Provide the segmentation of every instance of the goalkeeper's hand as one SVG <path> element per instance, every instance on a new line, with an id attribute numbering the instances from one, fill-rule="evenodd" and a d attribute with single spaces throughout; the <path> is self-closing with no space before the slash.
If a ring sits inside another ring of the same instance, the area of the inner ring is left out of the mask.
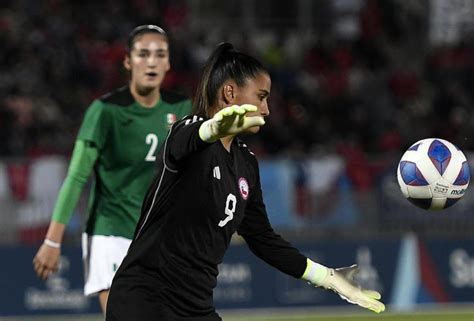
<path id="1" fill-rule="evenodd" d="M 307 268 L 302 278 L 308 281 L 315 286 L 334 291 L 343 299 L 351 303 L 356 304 L 377 313 L 383 312 L 385 309 L 385 305 L 380 301 L 381 295 L 376 291 L 362 289 L 359 285 L 354 282 L 353 278 L 357 270 L 357 265 L 353 265 L 349 267 L 338 268 L 336 269 L 328 268 L 320 264 L 314 262 L 308 259 L 307 262 Z"/>
<path id="2" fill-rule="evenodd" d="M 230 135 L 236 135 L 252 127 L 265 125 L 264 117 L 258 116 L 246 116 L 247 113 L 259 110 L 255 105 L 245 104 L 240 106 L 236 105 L 224 108 L 218 112 L 210 119 L 204 122 L 199 129 L 199 135 L 202 140 L 210 143 L 214 142 L 223 137 Z"/>

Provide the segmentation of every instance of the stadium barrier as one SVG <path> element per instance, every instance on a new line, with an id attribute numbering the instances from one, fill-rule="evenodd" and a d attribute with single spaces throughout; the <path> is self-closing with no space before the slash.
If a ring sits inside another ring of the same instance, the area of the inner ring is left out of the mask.
<path id="1" fill-rule="evenodd" d="M 409 310 L 422 303 L 474 303 L 474 239 L 421 239 L 413 234 L 408 234 L 400 239 L 363 239 L 347 241 L 330 240 L 314 242 L 294 243 L 303 252 L 316 260 L 332 266 L 344 266 L 357 263 L 360 269 L 357 279 L 363 286 L 381 291 L 384 301 L 391 310 Z M 59 272 L 44 282 L 37 280 L 31 262 L 37 247 L 26 246 L 0 247 L 0 255 L 4 260 L 0 282 L 0 316 L 29 315 L 80 314 L 99 313 L 99 306 L 96 298 L 87 298 L 82 295 L 83 278 L 80 248 L 75 246 L 64 248 Z M 287 276 L 268 266 L 253 255 L 245 245 L 232 245 L 229 250 L 221 266 L 214 298 L 219 309 L 294 307 L 311 307 L 342 306 L 348 304 L 333 293 L 316 289 L 300 280 Z"/>
<path id="2" fill-rule="evenodd" d="M 378 170 L 368 168 L 353 170 L 353 166 L 348 166 L 344 160 L 335 154 L 323 157 L 298 160 L 283 159 L 261 160 L 260 165 L 262 188 L 268 214 L 272 225 L 279 231 L 308 231 L 307 235 L 331 236 L 335 230 L 350 236 L 354 234 L 375 235 L 394 232 L 399 235 L 411 230 L 437 236 L 442 235 L 468 236 L 474 234 L 474 221 L 471 214 L 474 210 L 474 188 L 468 188 L 465 196 L 457 204 L 437 215 L 415 207 L 402 196 L 396 180 L 396 163 L 385 163 L 375 162 L 378 166 L 367 164 Z M 42 242 L 48 226 L 52 210 L 67 169 L 67 158 L 52 155 L 33 159 L 0 160 L 0 200 L 2 204 L 0 211 L 0 244 L 19 245 L 37 245 Z M 65 241 L 70 244 L 79 244 L 81 232 L 87 213 L 87 200 L 90 184 L 87 184 L 66 231 Z M 370 176 L 363 179 L 359 178 L 358 170 Z"/>

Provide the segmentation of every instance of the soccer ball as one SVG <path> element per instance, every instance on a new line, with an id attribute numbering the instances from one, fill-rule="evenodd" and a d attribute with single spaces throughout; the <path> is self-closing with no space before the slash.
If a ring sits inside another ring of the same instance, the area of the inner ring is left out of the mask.
<path id="1" fill-rule="evenodd" d="M 470 180 L 470 172 L 468 163 L 465 156 L 461 150 L 451 143 L 445 140 L 437 138 L 430 138 L 421 140 L 412 145 L 404 154 L 399 163 L 397 171 L 397 177 L 399 185 L 403 194 L 410 202 L 423 209 L 436 210 L 440 210 L 449 207 L 455 203 L 464 195 Z"/>

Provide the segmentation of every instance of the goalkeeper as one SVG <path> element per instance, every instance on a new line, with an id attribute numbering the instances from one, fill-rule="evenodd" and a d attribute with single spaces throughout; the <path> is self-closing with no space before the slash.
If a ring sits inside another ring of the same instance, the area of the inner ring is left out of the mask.
<path id="1" fill-rule="evenodd" d="M 112 283 L 106 314 L 106 321 L 138 320 L 143 321 L 159 320 L 163 321 L 172 320 L 202 321 L 221 320 L 213 305 L 213 289 L 216 285 L 218 269 L 234 232 L 241 235 L 255 255 L 284 273 L 300 278 L 318 287 L 334 291 L 345 300 L 378 313 L 385 309 L 378 292 L 362 289 L 351 280 L 357 267 L 334 269 L 326 267 L 304 256 L 274 231 L 269 222 L 262 197 L 257 160 L 240 139 L 235 136 L 242 133 L 256 133 L 265 122 L 264 117 L 269 115 L 268 102 L 271 84 L 269 73 L 255 58 L 233 50 L 232 45 L 225 43 L 217 47 L 208 60 L 194 101 L 193 114 L 174 124 L 158 158 L 159 172 L 147 193 L 132 244 Z"/>

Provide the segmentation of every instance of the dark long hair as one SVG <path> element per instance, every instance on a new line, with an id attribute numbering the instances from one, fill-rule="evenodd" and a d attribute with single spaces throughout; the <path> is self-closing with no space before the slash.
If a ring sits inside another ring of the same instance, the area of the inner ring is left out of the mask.
<path id="1" fill-rule="evenodd" d="M 197 115 L 204 118 L 209 118 L 209 108 L 215 104 L 218 94 L 219 89 L 225 81 L 232 79 L 240 87 L 245 85 L 246 80 L 254 78 L 261 72 L 269 73 L 258 60 L 248 55 L 234 50 L 233 44 L 227 43 L 221 43 L 212 53 L 206 62 L 195 96 L 193 106 L 193 114 Z"/>

